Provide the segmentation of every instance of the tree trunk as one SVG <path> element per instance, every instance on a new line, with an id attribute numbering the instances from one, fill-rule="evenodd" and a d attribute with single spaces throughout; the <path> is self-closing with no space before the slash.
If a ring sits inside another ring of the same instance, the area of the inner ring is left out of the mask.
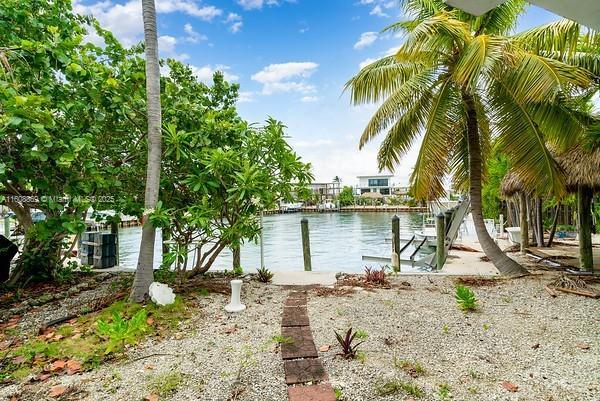
<path id="1" fill-rule="evenodd" d="M 235 269 L 241 267 L 241 250 L 239 245 L 232 247 L 233 264 L 232 262 L 232 266 L 234 270 Z"/>
<path id="2" fill-rule="evenodd" d="M 538 235 L 538 239 L 537 243 L 539 247 L 545 247 L 544 238 L 544 230 L 543 219 L 542 198 L 537 197 L 535 201 L 536 202 L 535 207 L 536 208 L 535 212 L 537 229 Z"/>
<path id="3" fill-rule="evenodd" d="M 560 202 L 558 202 L 555 208 L 555 209 L 552 226 L 550 233 L 549 238 L 547 245 L 549 247 L 551 247 L 553 242 L 554 237 L 556 232 L 557 225 L 560 212 Z"/>
<path id="4" fill-rule="evenodd" d="M 592 215 L 591 204 L 593 193 L 589 187 L 578 187 L 578 214 L 579 236 L 580 262 L 580 269 L 584 271 L 593 271 L 593 260 L 591 236 Z"/>
<path id="5" fill-rule="evenodd" d="M 529 274 L 526 269 L 502 252 L 502 251 L 490 236 L 486 228 L 482 211 L 482 200 L 481 196 L 482 186 L 482 170 L 481 151 L 477 116 L 473 97 L 464 90 L 462 96 L 468 117 L 467 125 L 469 161 L 470 197 L 473 219 L 476 232 L 480 243 L 484 252 L 503 276 L 520 276 Z"/>
<path id="6" fill-rule="evenodd" d="M 520 206 L 519 211 L 520 225 L 521 239 L 520 250 L 523 254 L 529 246 L 529 229 L 527 213 L 527 198 L 524 192 L 519 193 Z"/>
<path id="7" fill-rule="evenodd" d="M 160 93 L 160 78 L 155 4 L 153 0 L 142 0 L 142 5 L 144 28 L 146 67 L 146 86 L 148 121 L 148 156 L 145 195 L 145 208 L 142 220 L 143 225 L 138 264 L 130 298 L 134 302 L 142 302 L 148 294 L 149 286 L 153 280 L 153 264 L 156 229 L 147 216 L 157 204 L 160 184 L 161 156 L 161 116 Z"/>

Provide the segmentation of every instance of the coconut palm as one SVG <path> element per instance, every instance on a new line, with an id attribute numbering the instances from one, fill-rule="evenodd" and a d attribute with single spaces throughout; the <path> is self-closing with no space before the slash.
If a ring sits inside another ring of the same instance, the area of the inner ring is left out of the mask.
<path id="1" fill-rule="evenodd" d="M 450 171 L 456 187 L 468 188 L 476 231 L 483 250 L 502 274 L 515 276 L 528 273 L 525 269 L 503 253 L 487 232 L 482 215 L 481 194 L 482 181 L 485 177 L 485 162 L 493 140 L 508 157 L 513 169 L 526 184 L 543 192 L 565 194 L 565 179 L 545 143 L 568 146 L 581 134 L 585 124 L 568 106 L 568 94 L 590 87 L 595 77 L 587 68 L 600 64 L 585 55 L 578 55 L 574 51 L 582 29 L 572 22 L 556 23 L 517 35 L 509 35 L 525 5 L 522 1 L 510 1 L 477 18 L 446 5 L 440 0 L 405 0 L 400 3 L 412 19 L 394 24 L 385 30 L 404 33 L 405 41 L 396 54 L 378 60 L 365 67 L 346 84 L 354 104 L 373 102 L 381 104 L 364 130 L 360 143 L 360 148 L 385 130 L 378 156 L 379 168 L 392 170 L 411 147 L 421 138 L 419 153 L 411 178 L 414 195 L 421 199 L 434 199 L 443 194 L 443 179 Z"/>
<path id="2" fill-rule="evenodd" d="M 148 129 L 148 155 L 145 194 L 145 206 L 141 241 L 137 268 L 130 298 L 134 302 L 141 302 L 148 293 L 149 287 L 153 280 L 153 271 L 154 249 L 156 229 L 148 217 L 149 212 L 157 206 L 160 182 L 161 156 L 161 116 L 160 93 L 160 78 L 155 4 L 153 0 L 142 0 L 146 65 L 146 82 Z"/>

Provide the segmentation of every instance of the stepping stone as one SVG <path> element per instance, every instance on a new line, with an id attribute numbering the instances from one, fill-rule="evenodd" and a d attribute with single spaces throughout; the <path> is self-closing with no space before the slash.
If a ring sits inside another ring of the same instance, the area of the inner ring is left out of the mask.
<path id="1" fill-rule="evenodd" d="M 316 358 L 317 359 L 310 359 L 288 360 L 284 361 L 285 380 L 288 385 L 310 382 L 326 381 L 328 378 L 320 359 Z"/>
<path id="2" fill-rule="evenodd" d="M 289 293 L 288 298 L 301 299 L 302 299 L 306 300 L 307 296 L 307 292 L 305 291 L 293 291 Z"/>
<path id="3" fill-rule="evenodd" d="M 283 310 L 282 323 L 282 327 L 299 326 L 309 326 L 309 321 L 306 307 L 284 307 Z"/>
<path id="4" fill-rule="evenodd" d="M 304 306 L 304 308 L 307 304 L 307 299 L 298 297 L 299 298 L 292 297 L 288 297 L 284 302 L 284 307 L 293 307 Z"/>
<path id="5" fill-rule="evenodd" d="M 318 354 L 314 343 L 311 331 L 309 326 L 299 326 L 295 327 L 282 327 L 282 336 L 291 339 L 291 343 L 281 343 L 282 359 L 287 360 L 287 359 L 310 358 L 317 358 Z"/>
<path id="6" fill-rule="evenodd" d="M 288 395 L 289 401 L 336 401 L 336 399 L 334 391 L 330 384 L 319 384 L 321 385 L 300 386 L 288 387 Z"/>

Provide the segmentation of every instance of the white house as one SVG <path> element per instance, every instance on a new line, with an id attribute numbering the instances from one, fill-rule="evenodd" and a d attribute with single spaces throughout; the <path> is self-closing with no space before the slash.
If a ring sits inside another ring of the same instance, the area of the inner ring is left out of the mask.
<path id="1" fill-rule="evenodd" d="M 369 192 L 376 192 L 382 195 L 387 196 L 392 195 L 394 186 L 392 182 L 393 175 L 371 175 L 367 176 L 358 176 L 359 183 L 356 189 L 356 194 L 359 195 Z"/>

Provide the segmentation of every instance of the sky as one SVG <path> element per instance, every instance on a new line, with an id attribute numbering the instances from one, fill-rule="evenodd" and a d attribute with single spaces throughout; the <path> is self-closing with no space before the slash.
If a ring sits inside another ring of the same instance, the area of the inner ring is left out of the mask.
<path id="1" fill-rule="evenodd" d="M 358 141 L 362 131 L 375 109 L 374 105 L 352 106 L 343 85 L 364 65 L 397 49 L 402 44 L 402 38 L 380 33 L 382 29 L 394 22 L 404 19 L 397 0 L 156 0 L 160 55 L 177 59 L 189 64 L 199 79 L 209 83 L 215 70 L 223 71 L 226 79 L 240 84 L 239 114 L 248 121 L 260 123 L 271 117 L 281 120 L 287 127 L 288 141 L 305 162 L 311 162 L 316 182 L 329 182 L 336 176 L 341 177 L 343 185 L 356 185 L 358 175 L 378 174 L 376 156 L 380 138 L 358 151 Z M 127 46 L 143 41 L 143 26 L 140 0 L 74 0 L 74 8 L 77 13 L 94 15 L 104 27 L 110 30 Z M 519 23 L 519 31 L 560 18 L 538 7 L 530 7 Z M 396 185 L 407 185 L 417 155 L 417 144 L 394 170 Z"/>

